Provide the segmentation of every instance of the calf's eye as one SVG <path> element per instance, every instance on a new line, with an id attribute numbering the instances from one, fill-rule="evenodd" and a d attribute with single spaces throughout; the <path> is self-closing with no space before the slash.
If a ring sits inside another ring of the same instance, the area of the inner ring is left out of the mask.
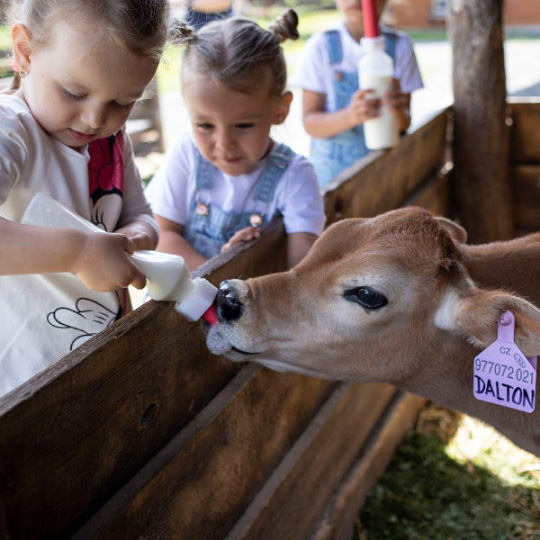
<path id="1" fill-rule="evenodd" d="M 376 310 L 388 304 L 387 298 L 382 294 L 369 287 L 359 287 L 345 291 L 344 296 L 346 300 L 360 304 L 363 307 L 370 310 Z"/>

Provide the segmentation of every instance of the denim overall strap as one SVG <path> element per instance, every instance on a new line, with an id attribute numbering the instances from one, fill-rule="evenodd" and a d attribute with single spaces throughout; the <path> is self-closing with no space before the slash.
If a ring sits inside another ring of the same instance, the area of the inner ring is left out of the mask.
<path id="1" fill-rule="evenodd" d="M 290 148 L 283 144 L 279 144 L 270 155 L 267 159 L 267 162 L 254 190 L 253 199 L 257 201 L 261 201 L 268 204 L 273 200 L 276 188 L 281 178 L 296 154 Z"/>
<path id="2" fill-rule="evenodd" d="M 385 38 L 385 51 L 393 60 L 395 66 L 396 47 L 398 36 L 395 32 L 383 31 L 382 34 Z"/>
<path id="3" fill-rule="evenodd" d="M 369 153 L 368 149 L 365 143 L 364 130 L 361 125 L 330 138 L 312 139 L 310 157 L 315 169 L 320 186 L 324 186 L 344 170 Z M 325 33 L 328 54 L 334 77 L 332 84 L 332 92 L 328 97 L 333 109 L 337 111 L 348 107 L 355 92 L 359 89 L 358 74 L 357 70 L 349 72 L 332 67 L 342 62 L 343 56 L 343 48 L 340 34 L 336 29 Z M 385 38 L 385 52 L 395 60 L 395 52 L 398 36 L 394 32 L 382 32 Z"/>
<path id="4" fill-rule="evenodd" d="M 216 170 L 215 166 L 204 158 L 194 143 L 195 162 L 196 160 L 195 169 L 195 174 L 196 180 L 195 184 L 196 190 L 208 190 L 213 188 Z"/>
<path id="5" fill-rule="evenodd" d="M 324 33 L 326 41 L 327 49 L 329 56 L 330 65 L 332 66 L 341 63 L 343 58 L 343 51 L 341 39 L 340 35 L 338 30 L 329 30 Z"/>
<path id="6" fill-rule="evenodd" d="M 244 212 L 225 211 L 214 203 L 208 205 L 208 214 L 203 216 L 197 214 L 196 210 L 198 202 L 195 196 L 191 202 L 188 222 L 185 228 L 184 235 L 187 241 L 203 256 L 210 258 L 219 254 L 223 245 L 240 229 L 250 226 L 250 219 L 254 211 Z M 284 145 L 279 145 L 268 158 L 254 188 L 252 199 L 261 202 L 261 208 L 255 210 L 265 219 L 266 210 L 274 197 L 276 188 L 284 173 L 294 157 L 294 152 Z M 214 182 L 214 177 L 211 173 L 211 183 L 208 179 L 208 173 L 216 168 L 211 164 L 197 161 L 196 188 L 212 189 Z"/>

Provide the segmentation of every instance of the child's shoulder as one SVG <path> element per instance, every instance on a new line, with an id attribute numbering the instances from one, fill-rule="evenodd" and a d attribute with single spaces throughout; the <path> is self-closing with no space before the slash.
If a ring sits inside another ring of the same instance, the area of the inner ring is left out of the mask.
<path id="1" fill-rule="evenodd" d="M 17 97 L 12 95 L 0 94 L 0 137 L 2 140 L 2 149 L 6 146 L 16 146 L 27 147 L 34 146 L 39 143 L 45 135 L 24 101 Z"/>
<path id="2" fill-rule="evenodd" d="M 315 174 L 311 162 L 304 156 L 297 153 L 288 146 L 282 143 L 277 145 L 272 152 L 272 155 L 283 157 L 287 162 L 287 176 L 291 176 L 296 177 L 297 174 L 302 171 L 309 176 L 313 170 L 313 174 Z"/>
<path id="3" fill-rule="evenodd" d="M 393 37 L 399 43 L 408 45 L 412 46 L 412 41 L 408 34 L 404 32 L 391 27 L 383 26 L 382 25 L 381 30 L 385 35 Z"/>
<path id="4" fill-rule="evenodd" d="M 33 118 L 29 109 L 25 102 L 17 96 L 8 94 L 0 94 L 0 112 L 1 124 L 3 128 L 8 126 L 12 122 L 18 123 L 22 120 L 27 120 L 35 121 Z"/>

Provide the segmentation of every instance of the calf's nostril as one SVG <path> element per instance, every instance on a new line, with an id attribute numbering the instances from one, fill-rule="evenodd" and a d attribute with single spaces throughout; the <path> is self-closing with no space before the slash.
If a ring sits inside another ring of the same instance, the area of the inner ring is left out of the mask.
<path id="1" fill-rule="evenodd" d="M 238 319 L 241 317 L 243 310 L 243 305 L 238 298 L 233 288 L 225 281 L 219 288 L 217 300 L 217 308 L 218 318 L 225 321 L 233 321 Z"/>

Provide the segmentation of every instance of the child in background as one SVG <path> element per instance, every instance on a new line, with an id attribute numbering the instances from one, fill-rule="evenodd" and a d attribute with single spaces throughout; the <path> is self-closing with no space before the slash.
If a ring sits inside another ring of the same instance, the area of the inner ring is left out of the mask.
<path id="1" fill-rule="evenodd" d="M 361 0 L 336 0 L 336 5 L 343 19 L 337 28 L 312 36 L 306 44 L 299 67 L 294 78 L 294 85 L 303 89 L 303 120 L 306 131 L 312 137 L 310 155 L 321 186 L 325 185 L 345 169 L 369 153 L 364 140 L 363 122 L 379 115 L 381 100 L 370 98 L 370 89 L 359 90 L 358 75 L 358 63 L 363 54 L 360 40 L 363 36 L 363 16 Z M 405 34 L 383 29 L 381 34 L 385 36 L 386 52 L 393 58 L 395 68 L 394 91 L 386 95 L 385 99 L 397 116 L 400 132 L 404 133 L 410 124 L 410 93 L 423 86 L 411 41 Z M 382 12 L 387 0 L 376 0 L 378 17 Z"/>
<path id="2" fill-rule="evenodd" d="M 18 0 L 11 3 L 10 16 L 15 78 L 11 88 L 0 96 L 0 281 L 1 328 L 0 333 L 0 396 L 31 377 L 118 319 L 127 301 L 119 290 L 131 284 L 139 288 L 145 286 L 145 277 L 130 260 L 129 254 L 138 249 L 152 249 L 157 245 L 158 229 L 144 195 L 142 183 L 134 162 L 131 143 L 122 130 L 131 110 L 154 75 L 169 31 L 168 0 Z M 62 228 L 24 226 L 20 222 L 27 201 L 37 192 L 46 194 L 111 234 L 83 232 Z"/>
<path id="3" fill-rule="evenodd" d="M 229 18 L 233 15 L 233 4 L 232 0 L 187 0 L 187 8 L 185 18 L 186 23 L 197 31 L 205 25 L 212 21 Z"/>
<path id="4" fill-rule="evenodd" d="M 180 27 L 178 41 L 186 46 L 183 56 L 181 77 L 183 93 L 192 124 L 193 135 L 186 133 L 169 149 L 164 166 L 155 176 L 146 191 L 160 228 L 160 241 L 157 250 L 182 255 L 191 270 L 237 242 L 259 236 L 258 227 L 281 212 L 288 237 L 288 265 L 293 266 L 302 259 L 323 228 L 325 219 L 322 201 L 312 165 L 285 145 L 275 143 L 270 136 L 271 125 L 284 123 L 293 95 L 286 90 L 286 67 L 280 43 L 289 38 L 297 39 L 297 16 L 291 9 L 276 20 L 268 31 L 249 20 L 235 19 L 213 22 L 203 27 L 195 34 L 187 27 Z"/>

